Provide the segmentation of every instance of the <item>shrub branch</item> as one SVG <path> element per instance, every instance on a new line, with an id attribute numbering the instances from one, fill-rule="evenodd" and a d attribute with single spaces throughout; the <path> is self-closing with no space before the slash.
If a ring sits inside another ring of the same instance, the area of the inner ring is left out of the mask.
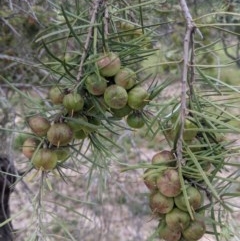
<path id="1" fill-rule="evenodd" d="M 83 64 L 87 55 L 87 51 L 89 47 L 90 43 L 93 33 L 94 23 L 96 20 L 96 18 L 100 4 L 101 4 L 102 0 L 95 0 L 93 7 L 93 8 L 92 14 L 89 26 L 89 28 L 86 40 L 84 47 L 82 56 L 80 62 L 77 78 L 77 82 L 79 82 L 82 76 L 83 72 Z"/>
<path id="2" fill-rule="evenodd" d="M 183 54 L 183 65 L 181 81 L 181 99 L 180 120 L 180 124 L 179 137 L 177 141 L 177 148 L 176 150 L 179 163 L 183 163 L 182 151 L 183 137 L 184 126 L 186 115 L 187 103 L 186 105 L 187 87 L 187 83 L 189 67 L 190 52 L 192 43 L 192 37 L 196 28 L 195 24 L 194 24 L 188 7 L 185 0 L 179 0 L 179 3 L 181 7 L 183 15 L 185 19 L 186 23 L 186 31 L 184 39 Z"/>

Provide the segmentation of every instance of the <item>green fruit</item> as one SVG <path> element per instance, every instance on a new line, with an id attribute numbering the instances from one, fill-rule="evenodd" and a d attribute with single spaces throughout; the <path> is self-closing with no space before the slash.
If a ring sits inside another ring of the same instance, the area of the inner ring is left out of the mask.
<path id="1" fill-rule="evenodd" d="M 89 132 L 84 130 L 77 130 L 79 131 L 75 131 L 74 134 L 74 138 L 76 139 L 80 139 L 80 140 L 84 139 L 88 136 Z"/>
<path id="2" fill-rule="evenodd" d="M 54 149 L 55 154 L 56 152 L 58 162 L 61 163 L 65 162 L 70 156 L 70 149 L 66 147 L 62 147 L 64 148 L 58 148 Z"/>
<path id="3" fill-rule="evenodd" d="M 202 150 L 203 149 L 202 146 L 201 142 L 196 138 L 193 139 L 189 141 L 186 141 L 187 145 L 192 152 L 198 152 Z"/>
<path id="4" fill-rule="evenodd" d="M 174 209 L 167 213 L 165 219 L 167 224 L 170 229 L 177 230 L 184 230 L 189 226 L 190 222 L 190 215 L 188 213 L 177 208 L 172 208 Z"/>
<path id="5" fill-rule="evenodd" d="M 202 195 L 199 190 L 194 187 L 190 186 L 186 189 L 186 190 L 188 198 L 189 203 L 192 209 L 195 210 L 201 207 L 202 203 L 203 200 Z M 174 200 L 176 206 L 180 209 L 184 211 L 187 211 L 187 206 L 186 201 L 182 192 L 181 194 L 175 197 Z"/>
<path id="6" fill-rule="evenodd" d="M 123 108 L 117 109 L 111 109 L 111 111 L 114 117 L 121 118 L 126 116 L 133 110 L 127 105 L 126 104 Z"/>
<path id="7" fill-rule="evenodd" d="M 157 179 L 157 186 L 160 192 L 164 195 L 168 197 L 175 197 L 181 193 L 181 185 L 179 176 L 178 171 L 177 171 L 174 169 L 167 169 L 165 170 L 159 174 L 159 176 Z"/>
<path id="8" fill-rule="evenodd" d="M 76 93 L 70 93 L 66 95 L 65 95 L 63 99 L 63 105 L 68 111 L 68 112 L 72 114 L 72 113 L 82 110 L 84 105 L 84 100 L 81 96 L 80 94 Z"/>
<path id="9" fill-rule="evenodd" d="M 94 96 L 94 97 L 90 99 L 90 97 L 86 102 L 88 103 L 85 103 L 85 108 L 88 115 L 93 116 L 98 116 L 104 113 L 108 108 L 107 104 L 106 104 L 103 96 Z"/>
<path id="10" fill-rule="evenodd" d="M 87 135 L 92 132 L 94 132 L 98 130 L 101 124 L 101 120 L 95 117 L 89 117 L 88 120 L 88 125 L 85 126 L 83 130 L 84 130 L 85 134 Z"/>
<path id="11" fill-rule="evenodd" d="M 78 131 L 84 129 L 85 125 L 83 124 L 88 123 L 88 118 L 85 116 L 77 116 L 79 117 L 74 117 L 70 119 L 67 121 L 67 125 L 70 127 L 73 132 Z"/>
<path id="12" fill-rule="evenodd" d="M 198 130 L 191 130 L 193 129 L 197 129 L 197 127 L 194 123 L 187 119 L 185 121 L 183 135 L 183 140 L 187 142 L 191 142 L 196 136 L 198 132 Z M 176 136 L 177 135 L 179 131 L 180 126 L 178 123 L 177 128 L 173 129 L 170 129 L 167 134 L 167 136 L 170 140 L 174 141 Z"/>
<path id="13" fill-rule="evenodd" d="M 21 133 L 17 135 L 14 139 L 13 145 L 13 149 L 18 151 L 22 151 L 23 143 L 24 145 L 25 140 L 32 137 L 32 136 L 28 134 Z"/>
<path id="14" fill-rule="evenodd" d="M 97 66 L 98 66 L 100 74 L 105 77 L 109 77 L 113 76 L 119 71 L 121 66 L 121 62 L 117 54 L 112 52 L 108 52 L 110 53 L 102 54 L 100 58 L 97 62 Z"/>
<path id="15" fill-rule="evenodd" d="M 173 209 L 174 203 L 173 198 L 164 196 L 164 195 L 159 192 L 155 192 L 150 194 L 149 205 L 153 213 L 157 213 L 164 214 L 169 212 Z"/>
<path id="16" fill-rule="evenodd" d="M 64 93 L 62 89 L 61 90 L 58 86 L 54 86 L 50 88 L 49 92 L 48 96 L 49 94 L 49 97 L 53 104 L 59 105 L 57 104 L 62 104 L 64 96 Z"/>
<path id="17" fill-rule="evenodd" d="M 85 81 L 85 86 L 87 90 L 90 94 L 98 96 L 104 94 L 104 92 L 107 87 L 107 80 L 104 78 L 94 73 L 88 76 Z"/>
<path id="18" fill-rule="evenodd" d="M 111 108 L 116 109 L 120 109 L 126 106 L 128 99 L 128 95 L 126 91 L 123 87 L 115 85 L 111 85 L 105 90 L 104 95 L 104 99 L 107 105 Z"/>
<path id="19" fill-rule="evenodd" d="M 123 68 L 118 71 L 118 73 L 114 76 L 114 80 L 117 85 L 121 86 L 127 90 L 131 88 L 135 85 L 137 76 L 136 77 L 136 73 L 132 70 L 128 68 Z"/>
<path id="20" fill-rule="evenodd" d="M 126 121 L 129 127 L 134 128 L 136 129 L 141 128 L 143 127 L 145 123 L 141 113 L 133 112 L 131 113 L 127 116 L 127 117 Z"/>
<path id="21" fill-rule="evenodd" d="M 50 128 L 47 133 L 47 138 L 49 142 L 53 145 L 58 146 L 64 146 L 68 144 L 69 144 L 72 139 L 73 135 L 73 131 L 71 129 L 67 124 L 63 123 L 54 123 Z"/>
<path id="22" fill-rule="evenodd" d="M 27 138 L 24 142 L 22 146 L 22 152 L 27 158 L 32 159 L 30 158 L 34 155 L 33 154 L 35 151 L 38 145 L 38 141 L 34 138 Z"/>
<path id="23" fill-rule="evenodd" d="M 176 160 L 174 156 L 171 151 L 166 150 L 162 150 L 164 151 L 161 151 L 155 154 L 152 158 L 152 164 L 162 164 L 164 165 L 173 167 L 176 166 Z"/>
<path id="24" fill-rule="evenodd" d="M 55 168 L 56 167 L 58 158 L 56 153 L 53 151 L 49 149 L 41 148 L 35 152 L 33 156 L 32 161 L 33 166 L 37 169 L 41 169 L 45 171 L 49 171 Z"/>
<path id="25" fill-rule="evenodd" d="M 184 230 L 183 229 L 182 234 L 186 241 L 194 241 L 198 240 L 204 235 L 206 231 L 206 227 L 204 221 L 200 220 L 193 220 L 195 221 L 191 221 L 190 225 Z"/>
<path id="26" fill-rule="evenodd" d="M 192 141 L 196 136 L 198 132 L 197 130 L 188 130 L 191 129 L 196 129 L 197 127 L 194 123 L 187 119 L 185 121 L 184 128 L 183 137 L 184 141 Z"/>
<path id="27" fill-rule="evenodd" d="M 159 231 L 159 235 L 160 239 L 162 239 L 166 241 L 179 241 L 181 237 L 181 231 L 180 231 L 176 229 L 172 229 L 168 226 L 164 220 L 161 220 L 160 223 L 158 230 Z"/>
<path id="28" fill-rule="evenodd" d="M 128 92 L 128 105 L 133 109 L 134 109 L 138 110 L 142 108 L 147 104 L 149 100 L 148 99 L 149 95 L 147 91 L 142 87 L 140 86 L 136 86 Z"/>
<path id="29" fill-rule="evenodd" d="M 33 116 L 28 119 L 29 128 L 30 127 L 34 134 L 41 137 L 46 136 L 47 132 L 51 126 L 49 120 L 41 116 Z"/>

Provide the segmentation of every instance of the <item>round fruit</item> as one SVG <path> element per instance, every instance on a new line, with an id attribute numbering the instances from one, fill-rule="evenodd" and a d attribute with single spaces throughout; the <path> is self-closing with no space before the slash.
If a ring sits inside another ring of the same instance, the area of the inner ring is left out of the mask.
<path id="1" fill-rule="evenodd" d="M 64 146 L 68 144 L 72 139 L 73 135 L 73 131 L 71 129 L 67 124 L 63 123 L 54 123 L 50 128 L 47 133 L 47 137 L 50 143 L 56 146 Z"/>
<path id="2" fill-rule="evenodd" d="M 184 230 L 189 226 L 190 222 L 190 215 L 188 213 L 177 208 L 173 208 L 168 214 L 167 212 L 165 219 L 168 226 L 170 228 L 174 230 Z"/>
<path id="3" fill-rule="evenodd" d="M 196 136 L 198 132 L 197 130 L 193 130 L 191 129 L 196 129 L 197 127 L 194 123 L 187 119 L 186 118 L 184 126 L 183 137 L 184 141 L 189 142 L 191 142 Z M 178 123 L 177 128 L 173 129 L 169 129 L 167 132 L 167 136 L 170 140 L 174 141 L 176 136 L 177 135 L 179 131 L 180 126 Z"/>
<path id="4" fill-rule="evenodd" d="M 126 105 L 122 108 L 118 109 L 111 109 L 111 113 L 112 112 L 114 117 L 121 118 L 128 115 L 132 110 L 128 105 Z"/>
<path id="5" fill-rule="evenodd" d="M 195 221 L 191 221 L 190 225 L 184 230 L 183 229 L 182 234 L 186 241 L 193 241 L 198 240 L 204 235 L 206 231 L 206 227 L 204 222 L 201 220 L 193 220 Z"/>
<path id="6" fill-rule="evenodd" d="M 70 127 L 73 132 L 78 131 L 84 129 L 84 124 L 89 122 L 88 121 L 88 120 L 86 116 L 80 116 L 72 118 L 67 121 L 67 125 Z"/>
<path id="7" fill-rule="evenodd" d="M 112 52 L 108 52 L 110 53 L 102 54 L 100 58 L 97 62 L 97 65 L 99 69 L 100 74 L 105 77 L 109 77 L 113 76 L 119 71 L 121 66 L 121 62 L 117 54 L 116 54 Z"/>
<path id="8" fill-rule="evenodd" d="M 136 86 L 128 92 L 128 105 L 133 109 L 137 109 L 137 110 L 142 108 L 147 104 L 149 95 L 147 91 L 142 87 L 140 86 Z"/>
<path id="9" fill-rule="evenodd" d="M 174 169 L 167 169 L 160 173 L 160 174 L 158 178 L 157 179 L 157 186 L 160 192 L 164 195 L 168 197 L 175 197 L 181 193 L 181 185 L 179 176 L 178 172 Z"/>
<path id="10" fill-rule="evenodd" d="M 64 148 L 58 148 L 54 149 L 55 154 L 56 152 L 58 162 L 62 163 L 66 161 L 70 156 L 70 149 L 66 147 L 62 147 Z"/>
<path id="11" fill-rule="evenodd" d="M 49 171 L 55 168 L 56 167 L 58 158 L 56 153 L 53 151 L 49 149 L 41 148 L 35 152 L 33 156 L 32 161 L 33 166 L 37 169 L 41 169 L 45 171 Z"/>
<path id="12" fill-rule="evenodd" d="M 155 193 L 151 193 L 149 203 L 149 205 L 153 213 L 157 213 L 164 214 L 169 212 L 173 209 L 174 203 L 174 202 L 173 198 L 169 197 L 167 197 L 163 195 L 159 192 L 153 192 Z"/>
<path id="13" fill-rule="evenodd" d="M 64 107 L 68 110 L 69 113 L 71 113 L 82 110 L 84 105 L 84 100 L 81 96 L 80 94 L 76 93 L 70 93 L 66 95 L 65 95 L 63 99 L 63 103 Z"/>
<path id="14" fill-rule="evenodd" d="M 143 127 L 145 123 L 141 113 L 133 112 L 129 114 L 126 120 L 129 127 L 139 129 L 137 128 L 141 128 Z"/>
<path id="15" fill-rule="evenodd" d="M 31 135 L 23 133 L 19 133 L 14 139 L 13 146 L 14 150 L 21 151 L 22 151 L 23 143 L 24 145 L 25 140 L 32 137 Z"/>
<path id="16" fill-rule="evenodd" d="M 121 86 L 127 90 L 131 88 L 135 85 L 137 76 L 136 77 L 136 73 L 132 70 L 128 68 L 123 68 L 118 71 L 118 73 L 114 76 L 114 80 L 117 85 Z"/>
<path id="17" fill-rule="evenodd" d="M 145 170 L 144 175 L 144 183 L 148 188 L 149 190 L 154 191 L 158 190 L 156 183 L 156 180 L 159 174 L 160 173 L 153 173 L 153 169 L 148 168 L 150 169 Z"/>
<path id="18" fill-rule="evenodd" d="M 111 108 L 116 109 L 120 109 L 126 106 L 128 99 L 128 95 L 126 91 L 123 87 L 115 85 L 108 86 L 104 93 L 104 99 L 107 105 Z"/>
<path id="19" fill-rule="evenodd" d="M 199 190 L 194 187 L 190 186 L 186 189 L 186 190 L 188 198 L 189 203 L 191 207 L 195 210 L 201 207 L 202 203 L 202 196 Z M 184 211 L 187 211 L 187 207 L 185 198 L 184 197 L 183 193 L 181 193 L 181 194 L 175 197 L 174 200 L 176 206 L 180 209 Z"/>
<path id="20" fill-rule="evenodd" d="M 38 143 L 36 139 L 32 138 L 27 138 L 24 142 L 22 146 L 22 152 L 26 157 L 30 159 L 33 155 L 33 154 L 35 151 L 37 147 Z"/>
<path id="21" fill-rule="evenodd" d="M 201 142 L 196 138 L 193 139 L 189 141 L 186 141 L 187 145 L 192 152 L 198 152 L 202 150 L 203 149 L 202 146 L 203 146 Z"/>
<path id="22" fill-rule="evenodd" d="M 38 136 L 42 137 L 46 135 L 48 130 L 49 130 L 50 126 L 51 126 L 49 120 L 41 116 L 33 116 L 28 119 L 28 123 L 30 127 L 34 134 L 36 134 Z"/>
<path id="23" fill-rule="evenodd" d="M 176 166 L 176 161 L 174 156 L 171 151 L 166 150 L 162 150 L 164 151 L 161 151 L 155 154 L 152 158 L 152 164 L 162 164 L 168 166 L 172 166 L 172 167 Z"/>
<path id="24" fill-rule="evenodd" d="M 58 86 L 54 86 L 50 88 L 49 93 L 49 97 L 53 104 L 62 104 L 64 96 L 63 90 L 61 90 Z"/>
<path id="25" fill-rule="evenodd" d="M 176 229 L 172 229 L 168 226 L 164 220 L 159 221 L 161 222 L 158 229 L 159 231 L 159 235 L 160 239 L 162 239 L 166 241 L 179 241 L 181 237 L 181 231 L 180 231 Z"/>
<path id="26" fill-rule="evenodd" d="M 105 90 L 107 87 L 107 80 L 104 78 L 94 73 L 88 76 L 85 81 L 85 86 L 87 90 L 90 94 L 98 96 L 103 94 Z"/>
<path id="27" fill-rule="evenodd" d="M 74 134 L 74 138 L 79 139 L 81 140 L 86 138 L 88 135 L 90 133 L 84 130 L 77 130 L 79 131 L 75 131 Z"/>
<path id="28" fill-rule="evenodd" d="M 192 129 L 196 129 L 197 127 L 194 123 L 187 119 L 185 121 L 184 128 L 183 137 L 184 141 L 189 141 L 193 140 L 196 136 L 198 132 L 197 130 L 189 130 Z"/>
<path id="29" fill-rule="evenodd" d="M 102 114 L 108 109 L 108 107 L 105 101 L 103 96 L 92 96 L 92 98 L 88 98 L 88 99 L 85 103 L 85 107 L 86 111 L 89 115 L 93 115 L 93 116 L 97 115 Z"/>

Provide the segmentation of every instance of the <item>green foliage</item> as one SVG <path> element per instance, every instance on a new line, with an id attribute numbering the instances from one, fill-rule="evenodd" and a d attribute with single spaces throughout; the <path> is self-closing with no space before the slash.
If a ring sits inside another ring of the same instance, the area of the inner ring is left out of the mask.
<path id="1" fill-rule="evenodd" d="M 158 0 L 116 1 L 99 1 L 70 1 L 60 4 L 52 0 L 30 9 L 22 7 L 8 23 L 4 22 L 13 14 L 7 5 L 1 10 L 4 27 L 0 41 L 4 47 L 1 57 L 4 61 L 0 78 L 0 89 L 14 94 L 10 101 L 23 100 L 15 106 L 21 120 L 15 127 L 1 126 L 3 133 L 17 133 L 13 146 L 20 156 L 26 138 L 34 138 L 36 144 L 33 149 L 29 145 L 32 156 L 23 157 L 25 164 L 23 177 L 19 175 L 15 185 L 26 178 L 38 184 L 32 199 L 32 215 L 30 232 L 24 240 L 47 240 L 50 236 L 73 240 L 84 237 L 84 230 L 76 235 L 73 226 L 79 217 L 87 222 L 90 217 L 82 211 L 74 210 L 74 205 L 83 205 L 98 212 L 98 205 L 109 201 L 104 195 L 112 180 L 112 169 L 121 169 L 122 174 L 149 171 L 141 177 L 153 174 L 154 180 L 170 169 L 177 175 L 187 213 L 191 218 L 191 226 L 200 216 L 204 221 L 204 232 L 211 234 L 217 240 L 222 240 L 222 232 L 228 230 L 224 238 L 229 240 L 234 234 L 228 222 L 228 216 L 235 207 L 232 200 L 240 195 L 232 188 L 239 180 L 239 164 L 237 159 L 239 150 L 236 136 L 240 131 L 239 95 L 240 91 L 235 72 L 229 74 L 229 69 L 237 71 L 239 46 L 239 21 L 240 17 L 237 3 L 233 1 L 207 1 L 189 1 L 189 6 L 196 28 L 192 33 L 189 52 L 184 49 L 185 29 L 187 24 L 178 1 L 165 1 L 160 4 Z M 141 148 L 158 152 L 164 149 L 170 149 L 175 161 L 173 166 L 148 162 L 143 157 L 135 158 Z M 128 89 L 117 85 L 115 75 L 120 68 L 130 68 L 134 76 L 134 83 Z M 28 119 L 35 115 L 39 115 L 47 119 L 49 124 L 43 134 L 39 135 L 29 127 Z M 60 193 L 59 184 L 65 182 L 70 186 L 75 182 L 71 175 L 75 175 L 84 191 L 84 195 Z M 189 200 L 187 191 L 189 186 L 195 186 L 201 193 L 205 202 L 195 210 Z M 70 214 L 68 218 L 48 210 L 50 203 Z M 124 191 L 114 200 L 120 205 L 128 205 L 128 195 Z M 156 232 L 148 240 L 158 236 L 166 214 L 156 217 L 159 227 L 155 226 Z M 22 33 L 21 38 L 25 43 L 22 50 L 16 47 L 19 43 L 12 33 L 13 29 Z M 49 152 L 49 159 L 53 159 L 53 164 L 49 166 L 43 161 L 44 151 Z M 141 208 L 131 202 L 130 207 L 132 213 L 137 214 Z M 188 58 L 186 79 L 182 76 L 186 55 Z M 91 189 L 97 182 L 97 189 L 92 197 Z M 35 55 L 24 58 L 22 52 Z M 102 70 L 110 65 L 110 72 Z M 137 145 L 131 146 L 135 136 Z M 158 215 L 155 209 L 151 208 L 153 215 Z M 115 88 L 112 94 L 107 93 L 111 88 Z M 31 11 L 26 16 L 21 13 Z"/>

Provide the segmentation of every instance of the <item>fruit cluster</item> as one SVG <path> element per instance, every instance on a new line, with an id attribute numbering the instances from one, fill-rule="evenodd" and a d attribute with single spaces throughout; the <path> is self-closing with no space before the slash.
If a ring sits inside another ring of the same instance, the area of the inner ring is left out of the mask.
<path id="1" fill-rule="evenodd" d="M 111 124 L 124 118 L 129 127 L 134 128 L 140 128 L 144 126 L 145 120 L 143 117 L 143 108 L 149 101 L 149 92 L 138 83 L 136 74 L 132 69 L 121 66 L 121 61 L 117 54 L 110 52 L 106 54 L 100 54 L 94 59 L 91 55 L 88 59 L 94 64 L 90 66 L 95 70 L 83 77 L 83 80 L 78 87 L 72 83 L 69 89 L 69 84 L 57 84 L 49 89 L 49 103 L 51 107 L 49 113 L 46 111 L 44 116 L 39 114 L 27 118 L 27 123 L 31 130 L 33 135 L 21 142 L 22 148 L 22 153 L 31 160 L 33 167 L 47 171 L 53 170 L 58 164 L 62 164 L 70 155 L 71 143 L 75 144 L 77 140 L 82 140 L 91 135 L 97 133 L 100 129 L 105 127 L 104 121 Z"/>
<path id="2" fill-rule="evenodd" d="M 103 96 L 103 103 L 106 108 L 111 115 L 116 118 L 121 118 L 126 116 L 126 121 L 128 125 L 132 128 L 141 128 L 144 124 L 144 120 L 142 114 L 142 110 L 145 105 L 149 102 L 149 94 L 147 90 L 138 84 L 137 80 L 137 76 L 135 72 L 130 68 L 121 66 L 121 61 L 116 53 L 111 52 L 106 54 L 100 54 L 97 60 L 97 71 L 89 75 L 85 80 L 85 87 L 89 95 L 96 97 L 97 96 Z"/>
<path id="3" fill-rule="evenodd" d="M 55 123 L 51 125 L 50 121 L 46 118 L 39 115 L 30 117 L 27 121 L 29 126 L 33 134 L 32 136 L 28 135 L 21 139 L 22 136 L 18 136 L 17 141 L 19 146 L 22 146 L 22 152 L 27 158 L 31 159 L 31 162 L 34 168 L 43 170 L 44 171 L 50 171 L 57 167 L 57 165 L 62 163 L 68 158 L 70 153 L 68 145 L 72 139 L 73 133 L 70 127 L 65 123 Z"/>
<path id="4" fill-rule="evenodd" d="M 146 170 L 144 174 L 144 182 L 150 191 L 149 205 L 154 215 L 160 219 L 158 229 L 159 237 L 167 241 L 179 241 L 177 240 L 194 241 L 199 240 L 204 234 L 206 230 L 204 220 L 198 212 L 203 203 L 203 194 L 195 187 L 186 182 L 184 186 L 186 193 L 186 199 L 185 197 L 176 165 L 176 160 L 172 152 L 165 150 L 157 153 L 152 157 L 152 163 L 153 167 Z M 189 214 L 188 207 L 192 211 L 193 215 Z"/>

